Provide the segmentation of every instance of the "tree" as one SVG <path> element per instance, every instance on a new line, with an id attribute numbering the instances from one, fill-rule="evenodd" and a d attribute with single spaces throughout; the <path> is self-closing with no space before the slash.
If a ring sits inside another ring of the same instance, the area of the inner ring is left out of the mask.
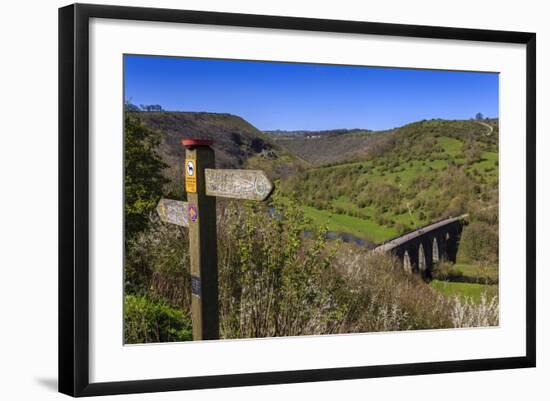
<path id="1" fill-rule="evenodd" d="M 125 111 L 136 112 L 140 112 L 141 110 L 140 108 L 132 103 L 131 104 L 131 100 L 126 100 L 125 102 L 124 109 Z"/>
<path id="2" fill-rule="evenodd" d="M 472 262 L 477 262 L 490 264 L 494 264 L 498 263 L 498 251 L 499 247 L 498 228 L 481 221 L 476 221 L 466 226 L 463 231 L 460 243 L 460 251 L 465 259 Z"/>
<path id="3" fill-rule="evenodd" d="M 157 111 L 164 111 L 161 105 L 156 104 L 152 105 L 145 105 L 141 104 L 140 107 L 142 111 L 152 112 Z"/>
<path id="4" fill-rule="evenodd" d="M 125 202 L 124 207 L 126 240 L 130 239 L 137 233 L 146 228 L 148 219 L 148 213 L 154 209 L 162 193 L 163 186 L 167 181 L 162 174 L 163 169 L 167 167 L 157 152 L 157 148 L 160 142 L 159 136 L 154 132 L 146 127 L 138 118 L 131 116 L 125 116 Z"/>
<path id="5" fill-rule="evenodd" d="M 480 112 L 478 112 L 475 117 L 476 120 L 482 120 L 484 119 L 484 115 Z"/>

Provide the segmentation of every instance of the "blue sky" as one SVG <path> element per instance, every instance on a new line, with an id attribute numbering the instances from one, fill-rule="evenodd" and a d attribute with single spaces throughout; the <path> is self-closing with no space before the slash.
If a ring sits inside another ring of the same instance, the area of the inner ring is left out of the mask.
<path id="1" fill-rule="evenodd" d="M 424 70 L 289 63 L 200 59 L 125 55 L 125 98 L 135 104 L 161 104 L 166 111 L 199 111 L 229 113 L 241 116 L 258 128 L 264 130 L 318 130 L 340 128 L 364 128 L 376 130 L 392 128 L 423 119 L 439 118 L 448 119 L 469 119 L 479 112 L 488 117 L 498 117 L 498 73 L 486 73 Z"/>

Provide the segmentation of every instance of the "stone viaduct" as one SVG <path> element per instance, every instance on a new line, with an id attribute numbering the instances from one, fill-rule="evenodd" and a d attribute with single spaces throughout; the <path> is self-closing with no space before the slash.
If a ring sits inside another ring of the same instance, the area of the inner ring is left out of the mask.
<path id="1" fill-rule="evenodd" d="M 456 262 L 456 257 L 463 226 L 468 215 L 467 214 L 457 217 L 448 218 L 407 233 L 399 237 L 386 241 L 374 249 L 375 252 L 379 252 L 390 253 L 396 256 L 402 261 L 404 270 L 409 273 L 418 273 L 424 278 L 430 278 L 434 262 L 442 260 L 448 260 L 452 262 Z"/>

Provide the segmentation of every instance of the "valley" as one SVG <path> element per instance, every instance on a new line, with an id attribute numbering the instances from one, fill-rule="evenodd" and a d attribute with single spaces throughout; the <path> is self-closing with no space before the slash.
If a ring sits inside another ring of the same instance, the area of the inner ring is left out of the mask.
<path id="1" fill-rule="evenodd" d="M 240 117 L 226 114 L 175 112 L 136 113 L 146 125 L 161 135 L 160 155 L 170 167 L 165 172 L 168 181 L 166 193 L 184 197 L 180 179 L 182 173 L 180 162 L 184 150 L 179 146 L 180 139 L 195 137 L 213 139 L 217 165 L 221 167 L 261 169 L 276 183 L 275 199 L 283 205 L 288 201 L 295 202 L 309 222 L 310 229 L 321 228 L 327 231 L 327 239 L 338 239 L 368 248 L 417 228 L 447 217 L 469 214 L 469 224 L 465 229 L 456 267 L 468 272 L 474 279 L 448 284 L 450 275 L 441 282 L 440 277 L 432 282 L 432 287 L 447 295 L 462 293 L 479 301 L 481 292 L 487 290 L 494 295 L 498 278 L 487 284 L 474 282 L 483 277 L 483 269 L 497 270 L 498 256 L 498 120 L 425 120 L 390 130 L 377 132 L 364 129 L 320 131 L 278 131 L 262 132 Z M 481 239 L 482 249 L 475 249 Z"/>

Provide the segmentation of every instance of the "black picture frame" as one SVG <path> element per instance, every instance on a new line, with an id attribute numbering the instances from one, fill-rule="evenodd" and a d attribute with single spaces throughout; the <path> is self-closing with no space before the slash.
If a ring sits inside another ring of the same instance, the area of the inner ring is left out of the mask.
<path id="1" fill-rule="evenodd" d="M 80 4 L 59 8 L 59 356 L 59 391 L 72 396 L 83 396 L 212 388 L 396 376 L 535 367 L 536 362 L 535 270 L 536 222 L 535 192 L 536 62 L 536 34 L 532 33 L 409 25 L 211 12 Z M 89 22 L 91 18 L 99 18 L 278 29 L 476 41 L 525 44 L 527 80 L 526 85 L 526 161 L 526 235 L 526 352 L 524 356 L 515 357 L 388 365 L 222 375 L 94 383 L 89 382 L 89 278 L 88 274 L 89 240 L 89 144 L 89 99 Z"/>

